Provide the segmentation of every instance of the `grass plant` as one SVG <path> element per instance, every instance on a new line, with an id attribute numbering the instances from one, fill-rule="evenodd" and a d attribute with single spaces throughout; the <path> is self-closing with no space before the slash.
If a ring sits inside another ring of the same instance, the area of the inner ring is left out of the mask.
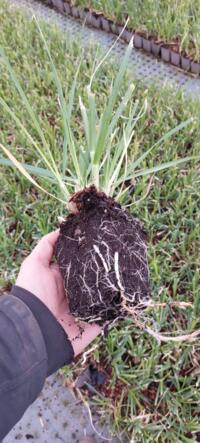
<path id="1" fill-rule="evenodd" d="M 3 25 L 0 30 L 1 44 L 12 67 L 10 73 L 4 56 L 1 71 L 0 142 L 10 152 L 41 187 L 36 188 L 20 171 L 13 171 L 10 161 L 2 151 L 1 158 L 1 219 L 0 234 L 1 284 L 15 280 L 21 261 L 30 252 L 38 238 L 56 226 L 58 216 L 66 215 L 66 202 L 70 193 L 80 185 L 75 174 L 82 157 L 76 162 L 71 153 L 64 154 L 63 146 L 69 146 L 71 134 L 76 145 L 76 154 L 87 146 L 91 132 L 85 132 L 83 121 L 89 115 L 95 94 L 98 117 L 103 113 L 111 95 L 111 88 L 117 76 L 118 66 L 106 60 L 90 83 L 96 62 L 100 56 L 100 50 L 94 47 L 84 55 L 80 45 L 62 38 L 54 28 L 41 27 L 46 39 L 62 85 L 64 99 L 68 97 L 67 115 L 71 117 L 69 128 L 64 125 L 62 114 L 62 101 L 52 75 L 52 64 L 35 24 L 27 22 L 21 14 L 9 14 L 5 4 L 1 2 L 0 9 Z M 131 168 L 140 157 L 139 175 L 130 173 L 132 187 L 122 194 L 120 179 L 124 177 L 124 162 L 112 189 L 113 195 L 119 195 L 123 204 L 130 205 L 130 211 L 144 221 L 149 238 L 149 259 L 153 302 L 155 306 L 146 313 L 147 321 L 151 320 L 151 327 L 159 333 L 181 334 L 194 331 L 200 327 L 199 316 L 199 267 L 200 230 L 199 165 L 195 158 L 199 155 L 200 131 L 197 123 L 200 107 L 199 102 L 187 102 L 180 91 L 175 93 L 164 89 L 157 91 L 153 85 L 147 90 L 139 83 L 134 81 L 135 88 L 130 91 L 132 79 L 126 71 L 114 110 L 128 92 L 133 94 L 123 109 L 118 131 L 113 139 L 107 133 L 108 147 L 117 147 L 121 139 L 125 150 L 126 146 L 123 135 L 137 101 L 140 114 L 129 147 L 127 161 Z M 127 434 L 130 441 L 137 442 L 195 442 L 196 434 L 200 432 L 199 415 L 199 376 L 200 356 L 199 340 L 161 343 L 128 320 L 111 330 L 109 335 L 90 355 L 105 368 L 110 368 L 110 383 L 108 389 L 113 390 L 113 395 L 97 395 L 93 401 L 97 403 L 102 416 L 111 415 L 115 429 L 124 442 Z M 40 126 L 35 125 L 14 83 L 10 78 L 13 68 Z M 82 180 L 98 179 L 101 187 L 106 186 L 102 168 L 97 171 L 89 157 L 89 174 L 81 167 Z M 181 161 L 187 157 L 194 157 L 190 162 L 175 163 L 169 168 L 159 168 L 171 160 Z M 73 109 L 70 115 L 69 103 L 75 81 L 76 87 Z M 36 146 L 44 153 L 45 160 L 41 158 Z M 49 191 L 45 196 L 41 188 Z M 162 137 L 171 132 L 171 137 Z M 180 130 L 172 132 L 178 125 Z M 154 146 L 147 156 L 147 150 Z M 30 135 L 36 145 L 31 142 Z"/>

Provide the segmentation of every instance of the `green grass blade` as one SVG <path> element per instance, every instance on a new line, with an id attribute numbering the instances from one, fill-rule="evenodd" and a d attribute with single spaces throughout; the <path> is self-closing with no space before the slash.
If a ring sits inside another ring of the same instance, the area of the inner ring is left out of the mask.
<path id="1" fill-rule="evenodd" d="M 67 118 L 67 108 L 66 103 L 63 92 L 62 86 L 54 63 L 48 46 L 45 38 L 38 21 L 37 20 L 35 16 L 34 15 L 34 19 L 36 23 L 38 29 L 47 54 L 50 62 L 50 64 L 54 78 L 55 83 L 57 90 L 59 100 L 59 104 L 63 120 L 64 128 L 64 145 L 65 153 L 64 151 L 65 161 L 67 161 L 67 142 L 66 144 L 67 138 L 67 131 L 68 133 L 66 120 Z"/>
<path id="2" fill-rule="evenodd" d="M 6 67 L 10 75 L 16 89 L 29 115 L 32 122 L 33 126 L 36 131 L 42 142 L 43 146 L 46 150 L 47 151 L 52 163 L 52 168 L 54 169 L 56 177 L 58 178 L 58 181 L 61 189 L 64 194 L 68 193 L 67 192 L 66 188 L 62 180 L 61 180 L 59 172 L 52 154 L 48 144 L 45 138 L 36 116 L 22 88 L 8 59 L 5 54 L 4 50 L 0 46 L 0 60 Z"/>
<path id="3" fill-rule="evenodd" d="M 52 183 L 57 183 L 57 180 L 54 175 L 50 170 L 37 166 L 35 166 L 20 162 L 20 163 L 24 169 L 33 174 L 40 177 L 44 178 Z M 4 166 L 14 167 L 12 166 L 14 166 L 12 161 L 3 157 L 0 156 L 0 164 Z M 70 186 L 72 186 L 76 184 L 75 180 L 74 180 L 70 178 L 66 179 L 67 178 L 63 177 L 63 181 L 68 182 L 66 183 Z"/>
<path id="4" fill-rule="evenodd" d="M 127 67 L 130 54 L 132 50 L 132 40 L 128 46 L 116 77 L 113 86 L 112 91 L 108 100 L 108 103 L 102 115 L 100 122 L 99 136 L 98 137 L 96 147 L 94 158 L 94 163 L 97 164 L 100 162 L 103 153 L 106 148 L 105 144 L 109 131 L 109 127 L 112 117 L 113 111 L 119 92 L 125 72 Z"/>
<path id="5" fill-rule="evenodd" d="M 55 182 L 55 180 L 54 176 L 50 171 L 40 167 L 36 167 L 28 164 L 22 163 L 21 162 L 22 167 L 29 172 L 35 175 L 37 175 L 50 181 L 51 182 Z M 13 167 L 14 165 L 12 161 L 8 159 L 1 157 L 0 158 L 0 164 L 4 166 L 6 166 Z"/>
<path id="6" fill-rule="evenodd" d="M 135 170 L 140 164 L 149 154 L 153 149 L 160 145 L 171 137 L 182 129 L 189 125 L 190 123 L 194 121 L 194 118 L 192 117 L 181 123 L 174 128 L 169 131 L 163 136 L 151 147 L 143 154 L 129 166 L 127 174 L 131 173 L 131 171 Z"/>
<path id="7" fill-rule="evenodd" d="M 147 168 L 137 172 L 134 174 L 134 178 L 151 174 L 162 170 L 174 167 L 176 167 L 181 164 L 194 160 L 196 160 L 200 159 L 200 156 L 189 156 L 182 159 L 174 160 L 167 162 L 161 164 L 151 168 Z M 127 180 L 129 179 L 127 176 Z"/>
<path id="8" fill-rule="evenodd" d="M 89 123 L 89 148 L 91 155 L 91 161 L 93 162 L 94 155 L 95 151 L 96 143 L 97 136 L 96 129 L 98 125 L 98 120 L 96 104 L 95 100 L 95 96 L 87 86 L 88 97 L 89 105 L 88 117 Z"/>
<path id="9" fill-rule="evenodd" d="M 77 80 L 80 69 L 82 62 L 82 56 L 76 71 L 75 77 L 74 79 L 69 93 L 68 100 L 66 107 L 66 110 L 67 118 L 69 122 L 71 121 L 71 117 L 74 105 L 74 101 L 75 93 L 77 85 Z M 62 170 L 63 174 L 65 174 L 67 167 L 68 157 L 67 153 L 68 145 L 67 147 L 68 139 L 67 134 L 65 133 L 63 145 L 63 153 Z"/>
<path id="10" fill-rule="evenodd" d="M 13 164 L 25 178 L 29 180 L 32 184 L 40 190 L 44 192 L 44 193 L 62 203 L 66 204 L 66 202 L 65 201 L 58 198 L 54 195 L 49 192 L 36 182 L 29 173 L 17 159 L 13 156 L 9 150 L 0 143 L 0 147 L 3 151 L 8 157 L 11 160 Z"/>
<path id="11" fill-rule="evenodd" d="M 38 22 L 36 18 L 35 19 L 36 23 L 40 33 L 46 51 L 49 59 L 55 82 L 57 89 L 59 99 L 59 103 L 63 120 L 64 128 L 64 161 L 67 165 L 67 145 L 70 151 L 73 163 L 78 177 L 80 177 L 80 181 L 82 181 L 82 177 L 81 172 L 79 166 L 75 145 L 75 141 L 72 132 L 70 128 L 70 123 L 66 103 L 64 96 L 62 87 L 57 71 L 47 44 L 46 40 Z M 72 95 L 73 98 L 73 92 Z"/>
<path id="12" fill-rule="evenodd" d="M 81 97 L 79 97 L 79 103 L 83 121 L 85 136 L 86 134 L 87 148 L 87 149 L 90 154 L 91 161 L 93 161 L 94 154 L 95 150 L 96 140 L 96 127 L 98 123 L 98 119 L 96 106 L 95 97 L 93 93 L 89 90 L 89 87 L 87 87 L 88 103 L 89 101 L 89 108 L 87 109 L 83 102 Z"/>
<path id="13" fill-rule="evenodd" d="M 78 182 L 81 184 L 79 185 L 83 185 L 84 180 L 81 172 L 80 167 L 77 156 L 76 151 L 75 140 L 72 132 L 70 126 L 69 127 L 67 123 L 68 129 L 68 138 L 69 148 L 71 156 L 76 173 Z"/>
<path id="14" fill-rule="evenodd" d="M 122 34 L 128 23 L 129 19 L 129 17 L 126 21 L 124 26 L 122 30 L 113 44 L 106 53 L 101 60 L 95 69 L 91 77 L 89 86 L 91 90 L 92 83 L 96 74 L 99 69 L 103 64 L 107 58 L 108 58 L 114 47 L 115 47 L 117 43 L 120 39 Z M 133 47 L 133 38 L 132 38 L 129 44 Z"/>
<path id="15" fill-rule="evenodd" d="M 79 153 L 79 162 L 80 168 L 82 172 L 82 176 L 84 177 L 84 181 L 82 185 L 82 186 L 86 186 L 87 182 L 87 174 L 89 159 L 88 161 L 89 156 L 88 152 L 85 150 L 83 146 L 80 146 Z"/>
<path id="16" fill-rule="evenodd" d="M 84 175 L 86 181 L 88 173 L 88 167 L 91 171 L 93 184 L 94 183 L 98 189 L 99 184 L 99 168 L 95 165 L 93 163 L 95 151 L 97 135 L 96 133 L 96 129 L 98 126 L 98 118 L 96 106 L 95 97 L 87 85 L 88 104 L 89 103 L 88 110 L 85 106 L 82 101 L 81 97 L 79 97 L 80 108 L 82 116 L 85 135 L 86 136 L 87 148 L 84 155 L 85 160 Z"/>
<path id="17" fill-rule="evenodd" d="M 95 97 L 93 93 L 88 88 L 88 92 L 89 108 L 88 112 L 89 126 L 89 147 L 90 157 L 91 169 L 92 181 L 98 189 L 99 187 L 99 179 L 100 179 L 99 175 L 100 171 L 99 164 L 94 164 L 94 159 L 98 134 L 98 130 L 99 122 L 97 112 Z"/>
<path id="18" fill-rule="evenodd" d="M 86 138 L 86 141 L 89 148 L 90 143 L 89 128 L 89 122 L 87 112 L 87 110 L 83 102 L 81 97 L 79 97 L 79 104 L 82 117 L 84 129 L 85 134 Z"/>
<path id="19" fill-rule="evenodd" d="M 136 111 L 138 107 L 138 102 L 135 103 L 129 115 L 128 120 L 121 139 L 117 146 L 116 146 L 112 160 L 108 159 L 107 165 L 109 161 L 106 188 L 109 193 L 112 187 L 113 192 L 115 188 L 114 184 L 116 180 L 117 181 L 123 161 L 132 140 L 134 133 L 134 129 L 139 119 L 146 113 L 147 105 L 147 101 L 145 100 L 143 105 L 135 118 L 134 118 Z M 124 149 L 124 145 L 126 145 L 126 149 Z M 126 166 L 127 168 L 127 161 Z M 124 176 L 124 170 L 123 174 Z M 126 173 L 127 175 L 127 170 Z"/>
<path id="20" fill-rule="evenodd" d="M 43 133 L 36 116 L 24 92 L 11 65 L 3 49 L 3 48 L 0 47 L 0 60 L 6 67 L 15 86 L 16 90 L 17 90 L 26 109 L 30 117 L 33 124 L 34 128 L 37 132 L 41 140 L 43 145 L 46 149 L 50 156 L 53 165 L 56 170 L 56 167 L 55 162 L 53 158 L 53 157 Z"/>
<path id="21" fill-rule="evenodd" d="M 118 122 L 121 117 L 122 117 L 123 113 L 124 110 L 131 98 L 133 94 L 134 88 L 135 90 L 135 85 L 132 83 L 131 83 L 128 88 L 119 105 L 113 117 L 109 126 L 109 132 L 111 135 L 113 131 L 117 125 Z M 135 111 L 136 111 L 139 101 L 136 101 L 136 107 Z"/>
<path id="22" fill-rule="evenodd" d="M 74 105 L 75 91 L 76 91 L 77 83 L 78 76 L 82 62 L 82 56 L 81 59 L 79 63 L 78 67 L 75 74 L 75 78 L 74 79 L 69 93 L 68 100 L 66 108 L 68 119 L 70 122 Z"/>
<path id="23" fill-rule="evenodd" d="M 64 194 L 64 195 L 67 194 L 67 190 L 63 180 L 59 173 L 55 170 L 45 155 L 43 151 L 32 137 L 20 120 L 18 118 L 15 113 L 11 110 L 5 101 L 0 97 L 0 102 L 3 107 L 6 111 L 12 118 L 28 139 L 30 142 L 34 147 L 38 153 L 39 155 L 52 173 L 54 175 L 55 179 L 59 185 L 61 190 Z"/>
<path id="24" fill-rule="evenodd" d="M 91 170 L 92 165 L 90 159 L 90 153 L 89 149 L 90 145 L 90 132 L 89 121 L 86 107 L 85 106 L 82 101 L 82 97 L 79 97 L 79 101 L 80 109 L 82 117 L 84 129 L 86 140 L 86 147 L 81 146 L 80 148 L 79 155 L 79 162 L 80 168 L 82 172 L 82 176 L 84 177 L 84 187 L 87 181 L 87 178 Z"/>
<path id="25" fill-rule="evenodd" d="M 5 101 L 5 100 L 0 97 L 0 103 L 5 110 L 12 118 L 20 129 L 21 129 L 24 134 L 35 148 L 39 155 L 40 155 L 44 162 L 52 172 L 54 175 L 55 177 L 56 175 L 52 166 L 45 155 L 44 154 L 42 150 L 37 144 L 25 127 L 21 121 L 20 121 L 16 115 L 9 107 Z"/>
<path id="26" fill-rule="evenodd" d="M 134 128 L 131 132 L 124 130 L 123 137 L 123 146 L 124 144 L 123 150 L 117 163 L 114 171 L 108 183 L 107 192 L 109 195 L 113 195 L 114 189 L 115 191 L 116 186 L 115 184 L 119 175 L 122 164 L 127 154 L 128 148 L 132 139 L 134 132 Z"/>
<path id="27" fill-rule="evenodd" d="M 131 180 L 131 179 L 147 175 L 166 169 L 173 168 L 171 167 L 176 167 L 181 164 L 194 160 L 196 160 L 200 159 L 200 156 L 189 156 L 182 159 L 174 160 L 167 162 L 161 164 L 153 167 L 152 168 L 148 168 L 142 169 L 137 172 L 137 170 L 135 173 L 126 176 L 126 180 Z M 121 178 L 116 182 L 116 186 L 118 186 L 125 180 Z"/>
<path id="28" fill-rule="evenodd" d="M 117 128 L 117 124 L 119 120 L 119 119 L 123 114 L 123 112 L 129 101 L 132 96 L 133 91 L 135 87 L 132 83 L 128 88 L 118 108 L 115 113 L 109 126 L 108 142 L 106 139 L 106 144 L 107 148 L 106 153 L 106 159 L 107 157 L 106 163 L 104 167 L 104 179 L 103 186 L 106 187 L 106 183 L 108 182 L 109 178 L 109 177 L 112 173 L 115 167 L 115 160 L 114 158 L 111 162 L 111 155 L 112 143 L 113 139 L 117 134 L 118 129 L 119 131 L 119 125 Z M 134 107 L 134 112 L 132 113 L 132 117 L 133 117 L 137 109 L 139 102 L 140 101 L 136 101 Z M 118 149 L 115 149 L 114 156 L 115 158 L 115 154 L 117 150 Z M 101 169 L 103 165 L 99 167 Z"/>

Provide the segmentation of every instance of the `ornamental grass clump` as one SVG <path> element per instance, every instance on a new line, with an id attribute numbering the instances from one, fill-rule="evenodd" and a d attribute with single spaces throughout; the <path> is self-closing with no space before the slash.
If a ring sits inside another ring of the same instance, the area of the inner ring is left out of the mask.
<path id="1" fill-rule="evenodd" d="M 37 24 L 51 67 L 52 74 L 56 87 L 63 122 L 64 136 L 62 151 L 62 166 L 58 166 L 40 125 L 39 120 L 32 108 L 3 49 L 0 49 L 0 62 L 7 70 L 19 94 L 37 138 L 32 136 L 5 100 L 0 98 L 1 105 L 20 129 L 35 152 L 43 163 L 43 167 L 21 163 L 5 145 L 0 144 L 1 148 L 8 158 L 0 157 L 0 164 L 14 166 L 34 185 L 59 202 L 67 205 L 68 214 L 62 221 L 55 253 L 63 278 L 65 290 L 69 301 L 70 311 L 80 320 L 102 324 L 107 320 L 113 320 L 130 315 L 135 306 L 143 307 L 148 305 L 150 299 L 149 276 L 147 256 L 146 237 L 142 223 L 130 213 L 124 205 L 127 201 L 133 179 L 156 172 L 165 168 L 174 167 L 183 162 L 189 161 L 192 157 L 188 157 L 143 169 L 143 162 L 154 148 L 160 146 L 174 134 L 190 123 L 192 119 L 183 122 L 167 133 L 158 141 L 134 160 L 129 160 L 129 150 L 138 120 L 144 117 L 147 107 L 147 100 L 141 106 L 138 100 L 133 100 L 134 86 L 131 82 L 122 97 L 121 94 L 133 41 L 128 45 L 116 76 L 110 87 L 110 93 L 106 100 L 103 112 L 99 114 L 97 98 L 93 91 L 93 81 L 100 67 L 110 52 L 99 62 L 94 70 L 86 89 L 87 103 L 79 96 L 79 111 L 82 117 L 81 124 L 84 130 L 84 143 L 79 147 L 71 122 L 73 113 L 80 63 L 66 101 L 60 81 L 45 38 L 39 24 Z M 59 191 L 59 196 L 41 185 L 33 176 L 46 179 L 46 183 L 56 184 Z"/>

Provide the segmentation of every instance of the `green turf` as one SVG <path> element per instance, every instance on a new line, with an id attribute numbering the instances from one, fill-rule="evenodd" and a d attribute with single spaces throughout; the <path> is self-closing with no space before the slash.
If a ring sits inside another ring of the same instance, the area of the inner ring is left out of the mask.
<path id="1" fill-rule="evenodd" d="M 109 18 L 118 23 L 124 23 L 128 16 L 129 18 L 129 22 L 128 26 L 132 29 L 137 30 L 145 30 L 151 33 L 155 33 L 158 38 L 168 42 L 177 38 L 181 44 L 181 48 L 188 50 L 191 56 L 196 57 L 199 61 L 200 51 L 200 30 L 199 26 L 200 16 L 200 5 L 199 1 L 193 0 L 134 0 L 75 0 L 75 4 L 79 6 L 88 6 L 94 9 L 98 12 L 102 12 Z"/>
<path id="2" fill-rule="evenodd" d="M 195 433 L 200 431 L 199 412 L 200 392 L 200 347 L 199 340 L 193 343 L 172 343 L 160 344 L 146 332 L 138 329 L 130 320 L 113 328 L 106 340 L 99 340 L 100 346 L 93 354 L 94 358 L 112 371 L 111 384 L 120 388 L 114 392 L 112 402 L 105 393 L 105 399 L 96 397 L 99 410 L 103 411 L 103 416 L 112 415 L 113 424 L 124 443 L 126 432 L 130 441 L 138 443 L 149 442 L 195 442 Z M 153 179 L 151 189 L 145 199 L 139 201 L 145 196 L 149 182 L 149 177 L 137 179 L 131 200 L 134 204 L 130 210 L 143 221 L 149 238 L 149 260 L 153 302 L 183 301 L 192 303 L 185 310 L 168 306 L 149 310 L 146 314 L 148 324 L 159 332 L 178 333 L 191 332 L 200 327 L 200 296 L 199 273 L 200 227 L 199 164 L 193 162 L 183 166 L 158 173 Z M 58 225 L 57 216 L 65 214 L 65 207 L 36 190 L 14 169 L 1 167 L 0 281 L 1 285 L 9 281 L 14 282 L 22 260 L 31 250 L 40 237 Z M 26 21 L 22 16 L 10 14 L 0 1 L 0 14 L 1 18 L 0 39 L 22 83 L 30 101 L 37 113 L 50 145 L 56 154 L 58 164 L 61 158 L 63 126 L 59 112 L 55 87 L 53 83 L 48 60 L 34 25 Z M 136 82 L 134 97 L 143 102 L 146 96 L 148 100 L 147 115 L 139 121 L 129 156 L 130 158 L 145 150 L 169 130 L 192 115 L 198 119 L 151 154 L 142 165 L 149 167 L 158 163 L 185 156 L 198 154 L 200 145 L 200 129 L 198 121 L 200 109 L 199 103 L 184 100 L 180 90 L 176 93 L 151 86 L 148 90 L 141 84 Z M 45 27 L 45 34 L 66 93 L 71 85 L 82 50 L 77 43 L 72 45 L 68 39 L 64 40 L 54 29 Z M 26 140 L 10 118 L 0 108 L 0 140 L 16 154 L 18 159 L 42 166 L 32 152 Z M 34 134 L 29 121 L 5 69 L 0 70 L 0 94 Z M 109 94 L 110 83 L 116 72 L 115 64 L 105 63 L 93 85 L 99 100 L 99 111 L 103 107 L 104 97 Z M 84 57 L 78 81 L 78 93 L 83 94 L 91 73 L 95 50 L 91 48 Z M 73 122 L 77 137 L 81 145 L 83 134 L 78 112 Z M 54 186 L 47 183 L 48 189 L 54 192 Z"/>

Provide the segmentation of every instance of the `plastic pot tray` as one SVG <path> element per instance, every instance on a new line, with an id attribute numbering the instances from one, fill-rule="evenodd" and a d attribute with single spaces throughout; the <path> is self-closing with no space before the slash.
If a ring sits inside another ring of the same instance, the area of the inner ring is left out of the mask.
<path id="1" fill-rule="evenodd" d="M 122 24 L 118 24 L 106 17 L 101 13 L 99 14 L 91 9 L 74 6 L 70 0 L 48 0 L 48 6 L 52 7 L 62 14 L 67 14 L 72 16 L 76 19 L 78 19 L 93 27 L 100 29 L 106 32 L 110 32 L 116 35 L 121 34 L 121 39 L 128 43 L 129 43 L 132 37 L 134 37 L 133 42 L 135 48 L 140 49 L 148 53 L 160 58 L 165 62 L 169 63 L 187 72 L 192 72 L 193 74 L 200 75 L 200 63 L 190 59 L 190 58 L 184 56 L 170 48 L 170 46 L 163 42 L 160 42 L 151 37 L 150 39 L 146 36 L 140 34 L 138 31 L 134 33 L 131 29 L 126 29 L 122 32 L 123 28 Z M 36 0 L 41 2 L 43 0 Z"/>

